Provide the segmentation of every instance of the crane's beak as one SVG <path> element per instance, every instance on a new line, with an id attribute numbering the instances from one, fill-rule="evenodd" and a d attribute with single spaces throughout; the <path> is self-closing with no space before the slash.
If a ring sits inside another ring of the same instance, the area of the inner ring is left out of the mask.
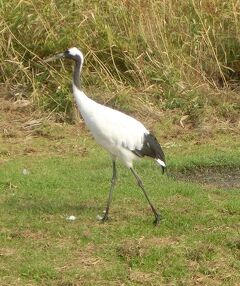
<path id="1" fill-rule="evenodd" d="M 65 56 L 65 54 L 64 53 L 61 53 L 57 54 L 51 57 L 44 60 L 44 62 L 49 62 L 54 61 L 58 59 L 64 58 Z"/>

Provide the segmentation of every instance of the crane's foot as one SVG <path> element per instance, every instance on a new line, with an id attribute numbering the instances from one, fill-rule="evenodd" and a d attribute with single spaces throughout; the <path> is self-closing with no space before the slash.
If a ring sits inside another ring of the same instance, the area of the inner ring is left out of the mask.
<path id="1" fill-rule="evenodd" d="M 154 219 L 153 223 L 155 226 L 159 225 L 161 218 L 162 217 L 158 214 L 155 214 L 155 221 Z"/>
<path id="2" fill-rule="evenodd" d="M 103 214 L 103 216 L 97 215 L 97 220 L 102 223 L 106 222 L 108 219 L 108 215 L 106 211 L 104 211 Z"/>

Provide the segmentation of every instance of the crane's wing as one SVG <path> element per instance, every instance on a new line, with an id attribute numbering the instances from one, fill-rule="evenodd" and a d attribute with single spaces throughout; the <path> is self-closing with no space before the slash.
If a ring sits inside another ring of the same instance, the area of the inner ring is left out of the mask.
<path id="1" fill-rule="evenodd" d="M 146 156 L 147 156 L 151 157 L 155 159 L 159 159 L 165 162 L 165 156 L 161 147 L 156 138 L 153 134 L 149 133 L 144 135 L 144 139 L 142 148 L 140 150 L 138 149 L 133 150 L 133 151 L 136 155 L 141 157 Z"/>
<path id="2" fill-rule="evenodd" d="M 95 113 L 85 119 L 86 123 L 92 132 L 97 141 L 98 139 L 106 141 L 109 145 L 120 146 L 130 150 L 140 149 L 143 145 L 144 138 L 144 134 L 148 134 L 149 132 L 142 123 L 132 117 L 125 114 L 119 111 L 109 108 L 105 106 L 99 105 Z"/>
<path id="3" fill-rule="evenodd" d="M 163 167 L 165 167 L 165 157 L 162 149 L 155 136 L 149 133 L 142 123 L 132 117 L 125 114 L 102 105 L 98 105 L 98 108 L 95 109 L 95 113 L 87 119 L 92 118 L 92 122 L 90 124 L 86 122 L 93 134 L 96 140 L 100 143 L 106 147 L 116 146 L 120 146 L 125 148 L 131 151 L 136 155 L 140 157 L 148 156 L 153 158 Z"/>
<path id="4" fill-rule="evenodd" d="M 145 134 L 144 137 L 143 145 L 141 149 L 136 149 L 132 151 L 133 153 L 140 157 L 148 156 L 153 158 L 161 165 L 163 173 L 166 166 L 165 160 L 165 156 L 160 144 L 159 143 L 154 135 L 150 133 L 147 134 Z"/>

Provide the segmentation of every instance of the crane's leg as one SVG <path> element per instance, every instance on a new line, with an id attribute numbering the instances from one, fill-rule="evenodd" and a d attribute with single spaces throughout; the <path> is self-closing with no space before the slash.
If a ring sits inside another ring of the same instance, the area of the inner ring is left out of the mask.
<path id="1" fill-rule="evenodd" d="M 142 190 L 152 210 L 154 214 L 155 218 L 154 222 L 152 222 L 156 225 L 159 224 L 160 220 L 160 216 L 154 207 L 149 198 L 147 194 L 143 185 L 143 183 L 139 176 L 138 175 L 134 170 L 133 168 L 130 168 L 131 171 L 135 177 L 137 181 L 138 185 Z"/>
<path id="2" fill-rule="evenodd" d="M 111 181 L 111 185 L 109 195 L 107 202 L 106 208 L 104 212 L 103 217 L 99 217 L 102 222 L 105 222 L 108 218 L 109 208 L 112 200 L 112 196 L 113 192 L 116 182 L 116 162 L 114 158 L 112 162 L 113 170 L 113 172 Z"/>

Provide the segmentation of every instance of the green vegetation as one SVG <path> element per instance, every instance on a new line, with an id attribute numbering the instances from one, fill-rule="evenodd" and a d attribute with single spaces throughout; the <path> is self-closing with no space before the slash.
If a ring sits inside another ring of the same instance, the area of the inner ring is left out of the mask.
<path id="1" fill-rule="evenodd" d="M 200 145 L 194 143 L 194 139 L 188 142 L 178 139 L 179 146 L 166 141 L 163 145 L 166 152 L 169 167 L 168 176 L 162 176 L 159 167 L 152 160 L 137 161 L 136 168 L 143 179 L 150 196 L 164 218 L 158 228 L 152 225 L 153 217 L 146 201 L 129 171 L 118 162 L 118 181 L 110 213 L 111 219 L 105 224 L 100 224 L 95 218 L 105 207 L 111 175 L 111 161 L 108 155 L 90 139 L 76 126 L 59 125 L 51 126 L 45 124 L 38 128 L 34 136 L 23 140 L 18 137 L 4 137 L 1 142 L 1 160 L 6 162 L 0 166 L 0 285 L 171 285 L 194 285 L 199 282 L 205 285 L 238 285 L 240 281 L 239 246 L 239 225 L 240 209 L 239 190 L 233 187 L 219 188 L 218 181 L 211 181 L 206 187 L 193 180 L 179 180 L 174 177 L 180 172 L 197 172 L 201 169 L 218 171 L 222 167 L 226 176 L 231 178 L 231 170 L 240 172 L 240 152 L 239 143 L 234 135 L 208 139 Z M 77 216 L 75 221 L 69 221 L 65 218 L 71 215 Z M 10 141 L 12 148 L 8 148 Z"/>
<path id="2" fill-rule="evenodd" d="M 239 237 L 240 203 L 239 194 L 240 152 L 239 125 L 240 115 L 239 92 L 240 68 L 239 39 L 240 5 L 238 0 L 222 1 L 218 0 L 120 1 L 113 0 L 91 1 L 0 0 L 0 83 L 0 144 L 0 285 L 55 285 L 59 286 L 92 285 L 240 285 L 240 242 Z M 152 200 L 161 212 L 163 219 L 159 227 L 153 227 L 151 211 L 129 171 L 118 163 L 118 182 L 110 212 L 111 219 L 104 225 L 97 222 L 96 217 L 105 207 L 111 174 L 111 162 L 107 154 L 90 139 L 81 122 L 76 119 L 73 101 L 69 86 L 71 78 L 71 68 L 68 62 L 47 64 L 42 59 L 73 46 L 79 47 L 86 55 L 82 78 L 84 90 L 94 99 L 134 115 L 138 118 L 159 137 L 167 158 L 168 175 L 162 176 L 158 166 L 150 160 L 144 160 L 136 163 L 136 168 L 141 176 Z M 77 216 L 75 221 L 66 220 L 71 215 Z"/>
<path id="3" fill-rule="evenodd" d="M 131 112 L 135 102 L 150 103 L 164 110 L 178 110 L 183 115 L 188 115 L 188 121 L 198 126 L 207 118 L 213 122 L 217 119 L 223 119 L 235 126 L 238 121 L 239 104 L 237 100 L 239 81 L 239 36 L 240 7 L 237 0 L 225 1 L 161 1 L 82 1 L 25 1 L 15 0 L 11 1 L 1 0 L 0 5 L 1 39 L 0 44 L 1 80 L 9 84 L 9 88 L 17 84 L 17 89 L 23 90 L 24 95 L 32 98 L 34 102 L 45 109 L 70 115 L 72 108 L 72 103 L 68 88 L 70 79 L 69 68 L 65 69 L 56 63 L 54 68 L 43 63 L 43 58 L 72 46 L 79 46 L 87 54 L 83 75 L 83 85 L 90 94 L 94 88 L 94 94 L 99 100 Z M 124 101 L 122 94 L 128 94 Z"/>

